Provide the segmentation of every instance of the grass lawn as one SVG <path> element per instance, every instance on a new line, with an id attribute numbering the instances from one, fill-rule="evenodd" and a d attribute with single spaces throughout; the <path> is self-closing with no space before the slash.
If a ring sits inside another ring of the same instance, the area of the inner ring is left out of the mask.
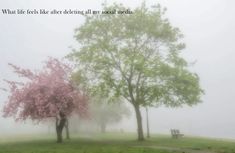
<path id="1" fill-rule="evenodd" d="M 134 139 L 136 138 L 135 134 L 127 133 L 120 134 L 120 133 L 108 133 L 104 134 L 97 134 L 82 136 L 73 136 L 71 140 L 66 140 L 61 144 L 56 144 L 54 136 L 50 135 L 29 135 L 10 137 L 0 137 L 0 153 L 235 153 L 235 142 L 223 140 L 218 140 L 201 138 L 185 137 L 178 139 L 173 139 L 168 136 L 163 136 L 155 135 L 143 142 L 139 142 Z"/>

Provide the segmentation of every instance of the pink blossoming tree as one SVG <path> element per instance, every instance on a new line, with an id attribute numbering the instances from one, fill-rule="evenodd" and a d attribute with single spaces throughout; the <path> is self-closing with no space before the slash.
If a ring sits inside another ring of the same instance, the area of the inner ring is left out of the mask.
<path id="1" fill-rule="evenodd" d="M 66 124 L 68 117 L 73 113 L 78 113 L 82 117 L 86 117 L 88 107 L 87 98 L 84 91 L 80 90 L 77 85 L 75 86 L 70 80 L 71 68 L 65 64 L 56 59 L 51 58 L 45 62 L 45 65 L 41 71 L 35 72 L 27 69 L 23 69 L 19 67 L 12 64 L 9 64 L 19 76 L 27 79 L 25 82 L 6 81 L 10 86 L 10 94 L 6 103 L 3 109 L 3 117 L 14 117 L 16 121 L 29 119 L 37 121 L 41 121 L 47 119 L 54 119 L 56 124 L 57 141 L 58 143 L 62 142 L 62 133 L 63 129 Z"/>

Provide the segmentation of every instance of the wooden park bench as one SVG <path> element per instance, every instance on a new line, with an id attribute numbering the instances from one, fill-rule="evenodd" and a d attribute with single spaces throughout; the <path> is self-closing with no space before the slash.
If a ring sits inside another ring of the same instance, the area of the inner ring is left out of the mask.
<path id="1" fill-rule="evenodd" d="M 184 135 L 183 133 L 182 135 L 178 129 L 171 129 L 171 132 L 172 138 L 176 138 L 176 139 L 180 137 L 183 137 Z"/>

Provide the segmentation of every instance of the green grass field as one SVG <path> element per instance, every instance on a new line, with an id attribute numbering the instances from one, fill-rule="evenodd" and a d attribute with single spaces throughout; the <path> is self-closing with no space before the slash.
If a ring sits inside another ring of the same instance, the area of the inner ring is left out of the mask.
<path id="1" fill-rule="evenodd" d="M 231 141 L 210 139 L 202 138 L 184 137 L 179 139 L 173 139 L 169 136 L 165 136 L 155 135 L 143 142 L 139 142 L 134 139 L 136 138 L 135 134 L 127 133 L 120 134 L 120 133 L 108 133 L 104 134 L 97 134 L 82 136 L 73 136 L 71 140 L 66 140 L 61 144 L 56 144 L 54 136 L 50 135 L 37 135 L 11 136 L 13 137 L 6 136 L 0 137 L 0 153 L 235 153 L 235 142 Z"/>

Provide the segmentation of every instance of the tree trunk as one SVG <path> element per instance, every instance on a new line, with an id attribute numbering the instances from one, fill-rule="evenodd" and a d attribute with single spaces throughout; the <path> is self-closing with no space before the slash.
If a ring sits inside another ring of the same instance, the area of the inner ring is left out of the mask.
<path id="1" fill-rule="evenodd" d="M 139 105 L 134 105 L 136 115 L 137 123 L 137 129 L 138 137 L 138 141 L 144 141 L 143 129 L 142 124 L 142 119 L 140 110 Z"/>
<path id="2" fill-rule="evenodd" d="M 57 131 L 56 129 L 57 135 L 57 143 L 62 143 L 62 129 L 57 127 Z"/>
<path id="3" fill-rule="evenodd" d="M 105 123 L 101 123 L 100 127 L 101 129 L 101 133 L 106 133 L 106 124 Z"/>
<path id="4" fill-rule="evenodd" d="M 70 139 L 69 127 L 69 123 L 67 118 L 66 120 L 65 128 L 66 130 L 66 139 L 70 140 L 68 139 Z"/>
<path id="5" fill-rule="evenodd" d="M 149 125 L 149 121 L 148 112 L 148 108 L 146 106 L 146 117 L 147 131 L 147 138 L 150 138 L 150 134 Z"/>
<path id="6" fill-rule="evenodd" d="M 62 113 L 60 113 L 60 118 L 56 118 L 56 127 L 57 139 L 57 143 L 62 143 L 63 139 L 62 136 L 62 132 L 65 125 L 66 119 L 65 115 Z"/>

